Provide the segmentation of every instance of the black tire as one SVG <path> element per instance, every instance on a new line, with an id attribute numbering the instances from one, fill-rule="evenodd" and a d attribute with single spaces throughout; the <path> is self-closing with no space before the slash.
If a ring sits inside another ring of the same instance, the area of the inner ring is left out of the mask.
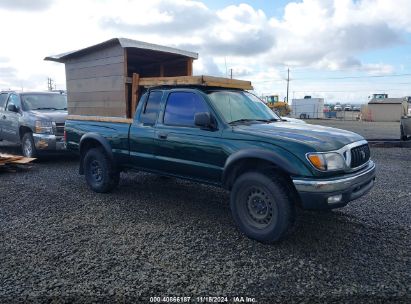
<path id="1" fill-rule="evenodd" d="M 107 156 L 102 149 L 98 148 L 92 148 L 87 151 L 84 160 L 84 170 L 86 181 L 90 188 L 94 191 L 100 193 L 105 193 L 109 192 L 117 186 L 119 182 L 120 175 L 119 171 L 114 168 L 114 164 L 109 160 Z"/>
<path id="2" fill-rule="evenodd" d="M 407 139 L 407 137 L 404 131 L 403 125 L 400 125 L 400 138 L 402 141 L 406 141 Z"/>
<path id="3" fill-rule="evenodd" d="M 249 237 L 258 241 L 271 243 L 281 239 L 291 232 L 295 222 L 296 208 L 292 193 L 284 180 L 274 175 L 269 176 L 258 172 L 248 172 L 241 175 L 235 182 L 231 192 L 230 205 L 233 217 L 240 230 Z"/>
<path id="4" fill-rule="evenodd" d="M 22 152 L 25 157 L 34 158 L 38 156 L 38 153 L 35 146 L 33 138 L 32 133 L 28 132 L 23 135 L 21 144 L 22 146 Z"/>

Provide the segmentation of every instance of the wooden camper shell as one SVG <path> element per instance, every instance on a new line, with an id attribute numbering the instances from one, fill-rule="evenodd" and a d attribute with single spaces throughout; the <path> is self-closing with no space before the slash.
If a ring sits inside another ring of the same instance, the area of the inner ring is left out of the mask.
<path id="1" fill-rule="evenodd" d="M 117 119 L 126 121 L 133 116 L 138 101 L 140 88 L 164 85 L 176 86 L 183 85 L 209 86 L 242 89 L 252 89 L 251 82 L 238 80 L 207 76 L 192 76 L 193 68 L 193 60 L 198 59 L 198 54 L 173 48 L 122 38 L 114 38 L 107 41 L 79 50 L 58 55 L 46 57 L 45 60 L 65 63 L 68 103 L 68 112 L 71 117 L 85 115 L 89 118 L 96 117 L 117 117 Z"/>

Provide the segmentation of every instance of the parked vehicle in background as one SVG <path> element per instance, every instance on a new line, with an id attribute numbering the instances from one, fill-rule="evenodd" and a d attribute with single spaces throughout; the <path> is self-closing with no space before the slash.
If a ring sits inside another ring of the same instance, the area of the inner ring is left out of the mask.
<path id="1" fill-rule="evenodd" d="M 340 105 L 335 105 L 334 107 L 334 111 L 342 111 L 342 106 Z"/>
<path id="2" fill-rule="evenodd" d="M 42 151 L 54 151 L 65 150 L 65 143 L 63 138 L 65 122 L 67 115 L 67 94 L 50 92 L 26 92 L 4 91 L 0 93 L 0 140 L 5 140 L 14 143 L 21 144 L 23 155 L 27 157 L 36 157 Z"/>
<path id="3" fill-rule="evenodd" d="M 361 111 L 361 106 L 353 106 L 352 110 L 355 111 Z"/>
<path id="4" fill-rule="evenodd" d="M 344 111 L 351 111 L 352 109 L 351 105 L 345 105 L 344 107 Z"/>
<path id="5" fill-rule="evenodd" d="M 407 97 L 403 99 L 402 106 L 402 116 L 400 122 L 400 136 L 401 140 L 408 140 L 411 136 L 411 97 Z"/>

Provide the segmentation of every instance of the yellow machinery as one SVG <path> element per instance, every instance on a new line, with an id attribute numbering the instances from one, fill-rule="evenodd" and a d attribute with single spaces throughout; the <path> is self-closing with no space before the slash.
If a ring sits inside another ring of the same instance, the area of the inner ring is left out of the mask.
<path id="1" fill-rule="evenodd" d="M 278 103 L 279 101 L 279 95 L 268 95 L 270 96 L 265 96 L 265 98 L 264 98 L 267 105 L 272 111 L 274 108 L 275 103 Z"/>

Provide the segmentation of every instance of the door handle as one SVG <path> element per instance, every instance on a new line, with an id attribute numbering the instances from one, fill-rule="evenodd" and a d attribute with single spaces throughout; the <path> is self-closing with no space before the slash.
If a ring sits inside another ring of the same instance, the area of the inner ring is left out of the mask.
<path id="1" fill-rule="evenodd" d="M 161 139 L 167 139 L 168 135 L 167 133 L 159 132 L 158 134 L 158 138 Z"/>

